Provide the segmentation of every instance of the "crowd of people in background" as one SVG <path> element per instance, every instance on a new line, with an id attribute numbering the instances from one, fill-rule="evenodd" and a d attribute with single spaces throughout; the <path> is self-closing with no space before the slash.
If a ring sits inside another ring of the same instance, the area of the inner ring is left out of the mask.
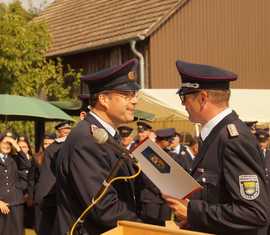
<path id="1" fill-rule="evenodd" d="M 0 234 L 23 234 L 23 228 L 29 228 L 34 229 L 38 235 L 50 234 L 55 219 L 56 209 L 56 198 L 55 185 L 56 181 L 54 169 L 54 159 L 59 149 L 71 130 L 72 126 L 71 122 L 62 122 L 55 126 L 56 133 L 49 133 L 44 135 L 41 148 L 39 152 L 33 153 L 29 139 L 25 136 L 19 136 L 10 131 L 2 132 L 0 136 L 0 164 L 1 184 L 0 208 L 1 212 L 0 221 Z M 154 130 L 149 122 L 141 121 L 137 121 L 137 128 L 135 131 L 131 126 L 122 125 L 118 127 L 118 131 L 121 137 L 121 143 L 126 149 L 132 151 L 142 141 L 149 138 L 172 157 L 175 161 L 189 173 L 192 171 L 192 164 L 199 150 L 200 139 L 188 132 L 178 132 L 173 128 L 166 128 Z M 143 207 L 142 216 L 144 220 L 151 224 L 164 225 L 166 220 L 170 219 L 172 214 L 161 195 L 158 189 L 145 175 L 141 197 L 141 202 L 145 204 Z M 261 148 L 264 158 L 266 175 L 269 176 L 270 164 L 269 133 L 269 128 L 255 128 L 256 122 L 246 122 L 251 131 L 256 137 Z"/>

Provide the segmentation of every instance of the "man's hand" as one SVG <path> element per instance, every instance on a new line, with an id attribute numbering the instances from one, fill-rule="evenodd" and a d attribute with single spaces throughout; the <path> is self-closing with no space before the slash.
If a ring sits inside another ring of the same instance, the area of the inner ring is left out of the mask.
<path id="1" fill-rule="evenodd" d="M 4 203 L 6 202 L 0 200 L 0 210 L 2 214 L 7 214 L 11 211 L 10 210 L 8 206 L 8 203 Z"/>
<path id="2" fill-rule="evenodd" d="M 184 222 L 181 223 L 186 224 L 187 216 L 187 210 L 188 200 L 184 199 L 183 200 L 179 199 L 176 199 L 170 196 L 166 195 L 163 194 L 162 196 L 167 203 L 169 207 L 173 210 L 177 218 Z"/>

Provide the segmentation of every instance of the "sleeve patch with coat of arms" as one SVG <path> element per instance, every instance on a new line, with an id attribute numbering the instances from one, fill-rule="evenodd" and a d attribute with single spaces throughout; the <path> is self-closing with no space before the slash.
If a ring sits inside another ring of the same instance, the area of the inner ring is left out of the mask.
<path id="1" fill-rule="evenodd" d="M 257 198 L 259 196 L 260 192 L 259 183 L 257 175 L 240 175 L 239 178 L 240 194 L 242 197 L 243 198 L 247 200 L 253 200 Z"/>

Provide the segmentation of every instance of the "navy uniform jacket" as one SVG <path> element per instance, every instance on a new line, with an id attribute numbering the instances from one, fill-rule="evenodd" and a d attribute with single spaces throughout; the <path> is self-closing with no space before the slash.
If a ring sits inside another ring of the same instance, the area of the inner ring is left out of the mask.
<path id="1" fill-rule="evenodd" d="M 35 195 L 34 199 L 36 204 L 35 220 L 37 232 L 40 235 L 44 235 L 51 234 L 55 220 L 57 204 L 56 199 L 56 188 L 55 163 L 59 149 L 60 149 L 65 138 L 60 138 L 55 140 L 55 142 L 48 146 L 44 152 L 44 160 L 43 164 L 39 167 L 39 177 L 37 183 L 35 187 Z"/>
<path id="2" fill-rule="evenodd" d="M 140 211 L 140 216 L 142 219 L 144 223 L 159 225 L 165 226 L 165 221 L 170 219 L 171 215 L 171 210 L 165 202 L 161 195 L 161 194 L 160 190 L 156 187 L 148 177 L 142 173 L 138 178 L 137 181 L 138 188 L 139 194 L 138 192 L 138 197 L 140 201 L 139 205 L 141 206 Z"/>
<path id="3" fill-rule="evenodd" d="M 55 229 L 55 234 L 60 235 L 65 235 L 75 221 L 80 215 L 91 203 L 92 198 L 96 195 L 103 182 L 110 173 L 114 165 L 119 157 L 116 155 L 108 144 L 100 145 L 96 144 L 91 133 L 91 129 L 97 127 L 104 128 L 92 115 L 88 114 L 84 120 L 79 122 L 77 126 L 73 128 L 59 152 L 58 159 L 56 166 L 57 172 L 57 198 L 58 202 L 57 209 L 57 217 Z M 134 188 L 133 182 L 120 180 L 114 183 L 109 189 L 102 199 L 91 211 L 85 221 L 84 226 L 85 230 L 90 234 L 99 234 L 116 226 L 118 220 L 139 220 L 136 213 L 136 206 Z M 119 169 L 117 176 L 124 176 L 131 175 L 133 171 L 132 165 L 127 162 Z"/>
<path id="4" fill-rule="evenodd" d="M 1 200 L 9 204 L 10 212 L 6 215 L 0 214 L 0 234 L 20 235 L 23 234 L 23 205 L 24 201 L 23 192 L 28 187 L 27 181 L 28 171 L 31 166 L 30 162 L 22 151 L 21 151 L 14 155 L 8 156 L 4 162 L 0 159 L 0 200 Z"/>
<path id="5" fill-rule="evenodd" d="M 173 152 L 170 153 L 170 154 L 176 162 L 180 165 L 189 173 L 191 173 L 192 169 L 193 160 L 191 155 L 190 154 L 187 150 L 187 146 L 181 144 L 180 152 L 177 154 Z"/>
<path id="6" fill-rule="evenodd" d="M 57 154 L 63 142 L 59 142 L 55 141 L 55 142 L 48 146 L 44 152 L 44 161 L 42 165 L 40 166 L 39 171 L 39 176 L 37 180 L 37 182 L 35 186 L 35 202 L 38 204 L 42 204 L 42 207 L 45 207 L 56 206 L 55 185 L 56 181 L 54 165 L 55 163 L 56 154 Z"/>
<path id="7" fill-rule="evenodd" d="M 27 176 L 29 168 L 31 167 L 30 162 L 21 150 L 17 155 L 8 156 L 4 163 L 0 159 L 0 200 L 5 201 L 3 202 L 9 203 L 10 206 L 14 206 L 19 205 L 24 203 L 23 192 L 27 187 Z"/>
<path id="8" fill-rule="evenodd" d="M 194 162 L 192 175 L 204 187 L 202 191 L 198 193 L 194 193 L 188 205 L 188 222 L 191 229 L 210 233 L 236 235 L 248 235 L 267 234 L 266 229 L 269 217 L 270 204 L 263 167 L 263 162 L 260 153 L 259 147 L 255 138 L 250 132 L 244 123 L 240 121 L 235 111 L 227 116 L 218 124 L 213 129 L 210 134 L 204 141 L 199 153 Z M 234 124 L 239 135 L 232 136 L 228 129 L 228 124 Z M 249 190 L 250 185 L 252 186 Z"/>

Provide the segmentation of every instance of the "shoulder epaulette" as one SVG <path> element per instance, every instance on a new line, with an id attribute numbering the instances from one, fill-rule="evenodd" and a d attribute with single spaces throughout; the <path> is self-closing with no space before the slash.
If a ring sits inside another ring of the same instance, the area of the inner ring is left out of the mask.
<path id="1" fill-rule="evenodd" d="M 233 123 L 227 125 L 227 129 L 229 133 L 230 138 L 231 137 L 234 137 L 239 136 L 239 133 L 235 125 L 236 124 L 231 124 Z"/>

